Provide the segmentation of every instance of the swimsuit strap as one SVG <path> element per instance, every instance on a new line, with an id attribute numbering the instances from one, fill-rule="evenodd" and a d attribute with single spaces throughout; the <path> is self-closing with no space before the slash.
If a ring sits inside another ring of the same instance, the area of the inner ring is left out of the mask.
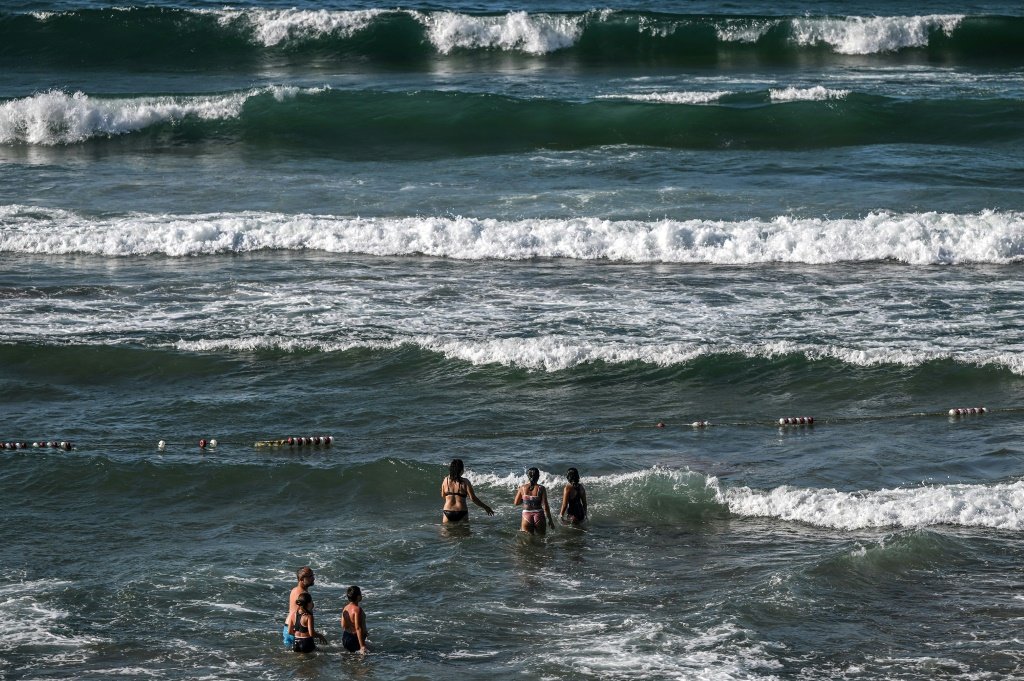
<path id="1" fill-rule="evenodd" d="M 308 624 L 302 624 L 302 616 L 309 614 L 301 610 L 297 610 L 294 622 L 294 627 L 297 632 L 303 633 L 308 635 L 309 631 Z"/>

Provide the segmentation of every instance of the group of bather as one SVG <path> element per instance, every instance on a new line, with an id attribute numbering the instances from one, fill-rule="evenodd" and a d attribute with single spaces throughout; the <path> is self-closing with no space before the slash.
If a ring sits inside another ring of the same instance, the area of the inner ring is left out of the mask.
<path id="1" fill-rule="evenodd" d="M 297 585 L 290 591 L 289 610 L 282 633 L 285 645 L 297 652 L 306 653 L 316 650 L 316 641 L 326 643 L 326 637 L 316 629 L 312 598 L 308 589 L 316 582 L 313 570 L 307 566 L 297 570 Z M 468 521 L 468 498 L 490 515 L 495 511 L 477 496 L 470 481 L 463 477 L 464 465 L 462 459 L 453 459 L 450 465 L 448 475 L 441 483 L 441 495 L 444 500 L 442 523 L 458 523 Z M 533 467 L 527 470 L 527 482 L 518 487 L 512 505 L 523 507 L 520 528 L 524 532 L 545 534 L 547 527 L 554 527 L 546 488 L 539 484 L 539 468 Z M 340 620 L 342 628 L 342 645 L 346 650 L 365 654 L 368 650 L 365 614 L 360 604 L 363 597 L 359 586 L 350 586 L 346 593 L 348 601 Z M 577 526 L 585 521 L 587 514 L 587 499 L 577 468 L 568 468 L 558 517 L 570 525 Z"/>
<path id="2" fill-rule="evenodd" d="M 512 505 L 522 506 L 521 531 L 543 534 L 547 527 L 555 527 L 551 512 L 546 488 L 538 483 L 540 473 L 538 468 L 532 467 L 527 470 L 527 482 L 518 487 Z M 465 522 L 468 518 L 467 498 L 479 506 L 490 516 L 494 513 L 490 506 L 477 497 L 469 480 L 463 477 L 464 465 L 463 460 L 455 458 L 451 462 L 448 475 L 441 483 L 441 496 L 445 500 L 442 512 L 444 523 Z M 586 493 L 576 468 L 569 468 L 566 475 L 567 482 L 564 487 L 559 517 L 571 525 L 578 526 L 586 519 L 587 511 Z"/>
<path id="3" fill-rule="evenodd" d="M 296 652 L 307 653 L 316 651 L 316 642 L 326 643 L 326 637 L 316 629 L 313 611 L 314 605 L 309 589 L 315 582 L 315 576 L 311 567 L 305 566 L 296 570 L 297 584 L 291 591 L 289 598 L 290 607 L 282 633 L 284 644 Z M 362 593 L 359 586 L 349 586 L 346 594 L 349 602 L 344 609 L 340 621 L 342 628 L 342 644 L 346 651 L 364 653 L 368 652 L 365 614 L 360 604 L 362 600 Z"/>

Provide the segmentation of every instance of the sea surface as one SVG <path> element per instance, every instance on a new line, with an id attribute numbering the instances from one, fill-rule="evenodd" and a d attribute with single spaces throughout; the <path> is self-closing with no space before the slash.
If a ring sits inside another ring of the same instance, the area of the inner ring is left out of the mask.
<path id="1" fill-rule="evenodd" d="M 128 3 L 10 0 L 0 6 L 0 444 L 0 679 L 603 680 L 1024 680 L 1024 9 L 1019 2 L 635 1 L 623 5 L 465 0 L 394 5 L 328 0 Z M 583 530 L 559 526 L 543 538 L 522 534 L 512 496 L 531 465 L 539 467 L 557 513 L 567 467 L 580 469 L 592 512 Z M 313 566 L 317 624 L 330 642 L 308 657 L 285 650 L 279 637 L 296 568 Z M 439 484 L 456 456 L 494 517 L 473 506 L 468 526 L 441 527 Z M 339 619 L 348 585 L 361 585 L 373 652 L 364 659 L 341 650 Z M 329 437 L 334 444 L 282 444 L 283 439 Z"/>

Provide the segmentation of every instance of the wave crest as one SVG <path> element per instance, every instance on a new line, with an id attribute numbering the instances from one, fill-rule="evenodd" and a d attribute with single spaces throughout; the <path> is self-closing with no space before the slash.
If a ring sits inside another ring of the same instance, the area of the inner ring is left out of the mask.
<path id="1" fill-rule="evenodd" d="M 860 55 L 893 52 L 903 49 L 928 46 L 932 31 L 938 30 L 949 36 L 964 19 L 965 15 L 927 15 L 923 16 L 895 17 L 795 18 L 790 21 L 793 41 L 800 46 L 810 46 L 827 43 L 838 54 Z"/>
<path id="2" fill-rule="evenodd" d="M 502 16 L 476 16 L 452 12 L 417 13 L 416 17 L 427 29 L 427 34 L 432 45 L 442 54 L 448 54 L 457 49 L 496 49 L 508 51 L 521 51 L 529 54 L 540 55 L 571 47 L 578 41 L 584 25 L 584 17 L 578 16 L 543 14 L 529 14 L 524 11 L 515 11 Z"/>
<path id="3" fill-rule="evenodd" d="M 843 492 L 832 489 L 811 489 L 785 486 L 766 491 L 754 490 L 747 487 L 720 490 L 719 498 L 733 514 L 745 517 L 770 517 L 822 527 L 847 530 L 874 528 L 910 528 L 938 525 L 977 527 L 1016 531 L 1024 528 L 1024 480 L 1011 483 L 988 485 L 953 484 L 859 492 Z"/>
<path id="4" fill-rule="evenodd" d="M 265 47 L 274 47 L 282 44 L 317 39 L 327 36 L 349 37 L 366 28 L 385 11 L 380 9 L 335 11 L 329 10 L 303 10 L 293 8 L 281 10 L 268 9 L 262 10 L 224 10 L 217 13 L 218 23 L 226 27 L 241 27 L 251 32 L 254 41 Z"/>
<path id="5" fill-rule="evenodd" d="M 300 92 L 319 92 L 319 90 L 277 86 L 221 95 L 181 97 L 168 96 L 136 98 L 96 98 L 79 91 L 69 94 L 60 90 L 52 90 L 0 104 L 0 144 L 26 144 L 48 146 L 78 143 L 95 137 L 119 135 L 139 131 L 158 124 L 179 122 L 188 118 L 215 121 L 239 118 L 248 99 L 270 93 L 278 102 L 293 98 Z"/>
<path id="6" fill-rule="evenodd" d="M 730 265 L 785 262 L 817 264 L 892 260 L 917 265 L 981 263 L 1006 264 L 1024 260 L 1024 213 L 987 211 L 976 214 L 874 212 L 861 218 L 838 219 L 779 217 L 768 220 L 721 221 L 701 220 L 614 221 L 595 218 L 508 220 L 461 217 L 417 217 L 375 218 L 254 212 L 183 215 L 139 214 L 101 219 L 53 209 L 10 205 L 0 207 L 0 251 L 56 254 L 83 253 L 110 256 L 166 255 L 174 257 L 273 250 L 309 250 L 389 256 L 423 255 L 467 260 L 557 258 L 645 263 L 704 263 Z"/>

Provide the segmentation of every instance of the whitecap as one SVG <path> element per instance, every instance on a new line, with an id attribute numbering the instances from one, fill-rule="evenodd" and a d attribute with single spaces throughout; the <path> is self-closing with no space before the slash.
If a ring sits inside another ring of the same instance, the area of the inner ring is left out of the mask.
<path id="1" fill-rule="evenodd" d="M 795 18 L 790 21 L 794 43 L 801 46 L 811 46 L 822 43 L 830 45 L 838 54 L 862 55 L 892 52 L 907 48 L 927 46 L 931 31 L 940 30 L 947 34 L 951 33 L 965 17 L 961 15 L 928 15 L 924 16 L 892 16 L 828 18 L 818 17 Z"/>
<path id="2" fill-rule="evenodd" d="M 746 487 L 719 490 L 719 498 L 733 514 L 745 517 L 770 517 L 822 527 L 849 530 L 872 528 L 914 528 L 938 525 L 987 528 L 1018 531 L 1024 528 L 1024 480 L 1011 483 L 984 485 L 960 484 L 938 485 L 856 492 L 784 486 L 768 490 L 757 490 Z"/>

